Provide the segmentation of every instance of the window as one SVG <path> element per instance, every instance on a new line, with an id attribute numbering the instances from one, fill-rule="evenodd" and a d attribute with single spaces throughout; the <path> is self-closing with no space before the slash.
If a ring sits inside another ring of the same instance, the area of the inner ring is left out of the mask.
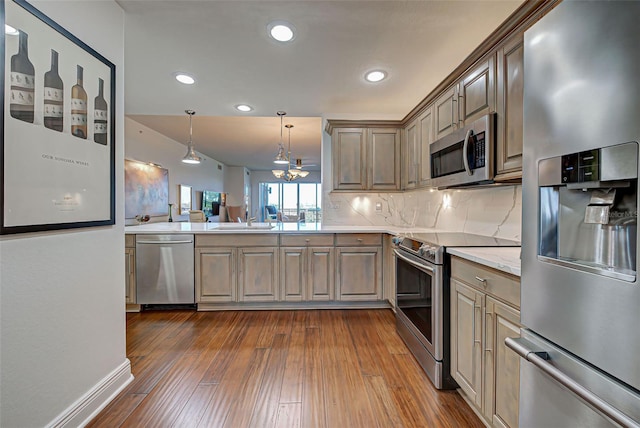
<path id="1" fill-rule="evenodd" d="M 320 183 L 260 183 L 260 193 L 259 198 L 261 207 L 262 205 L 261 221 L 265 221 L 265 216 L 266 206 L 270 205 L 275 207 L 277 211 L 282 213 L 283 221 L 296 221 L 304 219 L 307 222 L 321 222 L 321 200 L 322 188 Z"/>

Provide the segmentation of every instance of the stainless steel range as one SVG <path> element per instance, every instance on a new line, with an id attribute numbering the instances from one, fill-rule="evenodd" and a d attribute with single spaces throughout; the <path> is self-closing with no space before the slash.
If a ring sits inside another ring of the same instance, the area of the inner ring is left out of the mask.
<path id="1" fill-rule="evenodd" d="M 449 330 L 450 321 L 449 314 L 449 281 L 450 271 L 446 247 L 477 247 L 520 246 L 519 242 L 503 239 L 471 234 L 445 232 L 439 233 L 410 234 L 405 237 L 394 237 L 396 265 L 396 323 L 398 332 L 429 377 L 438 389 L 452 389 L 458 387 L 450 375 L 449 362 L 450 337 Z"/>

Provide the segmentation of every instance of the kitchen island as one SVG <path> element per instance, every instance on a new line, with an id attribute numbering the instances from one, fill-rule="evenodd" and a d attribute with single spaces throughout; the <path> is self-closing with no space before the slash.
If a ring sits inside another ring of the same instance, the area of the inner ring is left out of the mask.
<path id="1" fill-rule="evenodd" d="M 168 234 L 194 235 L 195 299 L 198 310 L 328 308 L 376 308 L 393 306 L 395 300 L 393 255 L 391 237 L 409 230 L 376 226 L 326 226 L 316 223 L 252 223 L 186 223 L 175 222 L 146 224 L 125 227 L 128 268 L 127 302 L 129 310 L 140 310 L 140 302 L 136 300 L 135 285 L 136 236 Z"/>

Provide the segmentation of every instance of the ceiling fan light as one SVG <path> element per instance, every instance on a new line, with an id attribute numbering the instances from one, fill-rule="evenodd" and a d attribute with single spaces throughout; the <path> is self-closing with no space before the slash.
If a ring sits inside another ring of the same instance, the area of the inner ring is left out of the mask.
<path id="1" fill-rule="evenodd" d="M 309 171 L 306 171 L 302 170 L 304 171 L 299 171 L 299 176 L 302 178 L 307 177 L 309 175 Z"/>
<path id="2" fill-rule="evenodd" d="M 285 173 L 285 171 L 283 170 L 272 170 L 273 175 L 277 178 L 279 179 L 283 177 Z"/>
<path id="3" fill-rule="evenodd" d="M 289 169 L 288 172 L 293 178 L 297 177 L 300 173 L 300 171 L 296 169 Z"/>

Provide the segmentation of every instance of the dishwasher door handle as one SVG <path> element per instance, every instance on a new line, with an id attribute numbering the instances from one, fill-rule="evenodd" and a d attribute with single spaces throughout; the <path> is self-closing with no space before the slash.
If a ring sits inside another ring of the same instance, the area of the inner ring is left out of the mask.
<path id="1" fill-rule="evenodd" d="M 135 243 L 140 244 L 189 244 L 193 242 L 192 240 L 182 240 L 180 241 L 138 241 Z"/>
<path id="2" fill-rule="evenodd" d="M 504 344 L 524 359 L 530 362 L 557 382 L 579 397 L 612 420 L 624 427 L 631 427 L 635 428 L 640 427 L 640 425 L 624 413 L 589 390 L 549 362 L 550 357 L 546 352 L 538 349 L 530 342 L 523 338 L 513 338 L 507 337 Z"/>

